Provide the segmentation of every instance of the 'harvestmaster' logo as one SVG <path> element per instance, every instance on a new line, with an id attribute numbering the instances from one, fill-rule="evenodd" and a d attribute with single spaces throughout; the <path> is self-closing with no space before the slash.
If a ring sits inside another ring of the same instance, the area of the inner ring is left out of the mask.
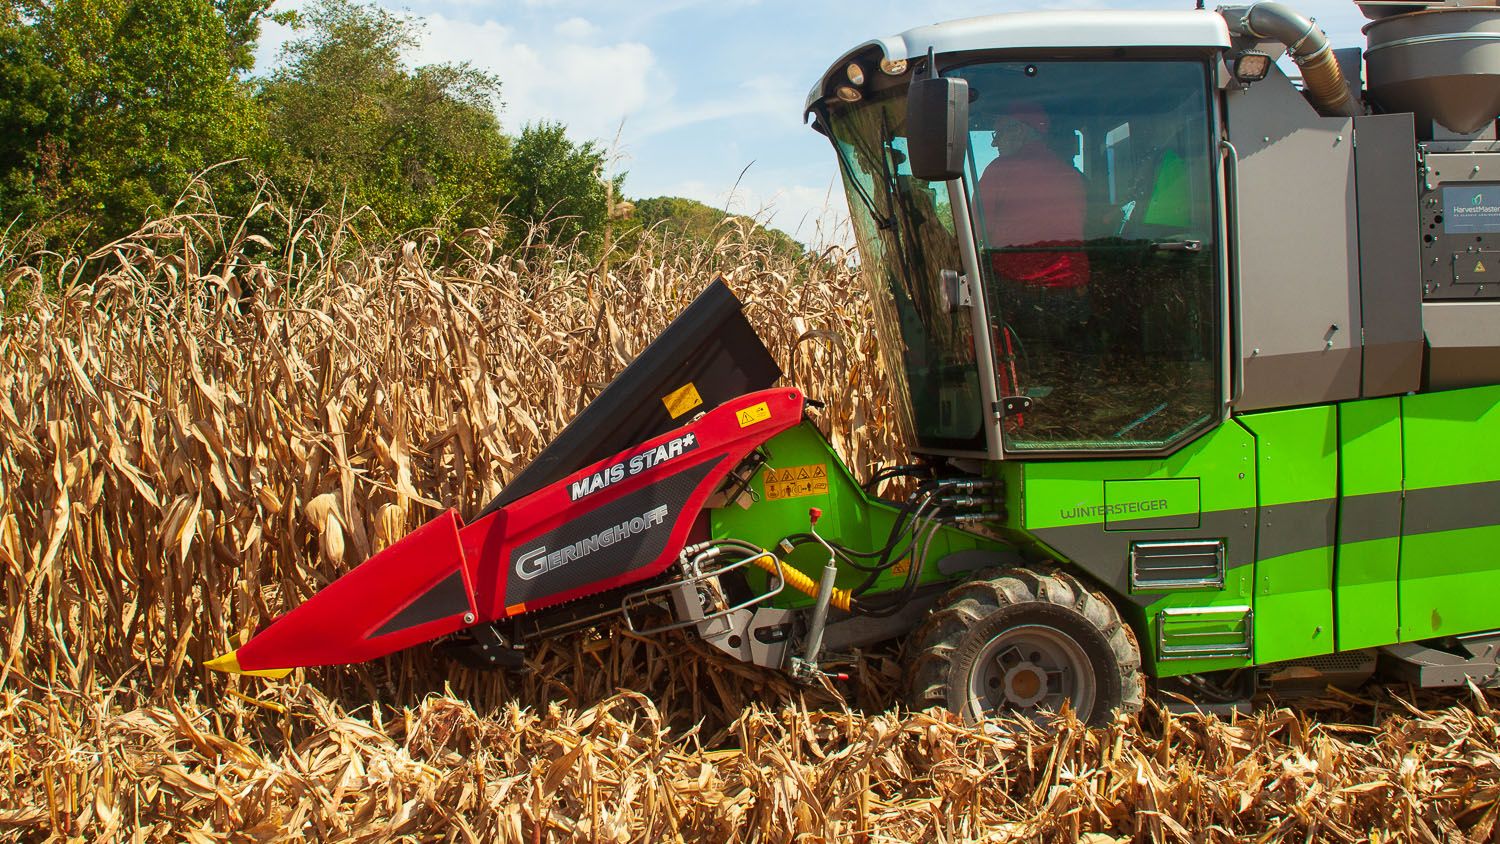
<path id="1" fill-rule="evenodd" d="M 664 523 L 668 510 L 667 505 L 660 505 L 638 516 L 607 528 L 592 536 L 550 552 L 544 544 L 516 558 L 515 569 L 517 576 L 524 580 L 530 580 L 546 572 L 560 567 L 571 561 L 580 559 L 602 548 L 606 548 Z"/>

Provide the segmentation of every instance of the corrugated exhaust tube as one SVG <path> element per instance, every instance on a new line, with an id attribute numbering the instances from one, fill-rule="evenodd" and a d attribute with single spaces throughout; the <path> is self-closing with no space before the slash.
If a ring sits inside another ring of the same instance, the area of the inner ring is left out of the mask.
<path id="1" fill-rule="evenodd" d="M 1283 4 L 1269 1 L 1246 6 L 1221 7 L 1218 11 L 1225 19 L 1231 32 L 1235 35 L 1274 40 L 1286 45 L 1294 61 L 1301 69 L 1308 98 L 1316 109 L 1326 116 L 1355 116 L 1363 112 L 1351 95 L 1345 79 L 1335 59 L 1331 45 L 1326 36 L 1310 18 Z"/>

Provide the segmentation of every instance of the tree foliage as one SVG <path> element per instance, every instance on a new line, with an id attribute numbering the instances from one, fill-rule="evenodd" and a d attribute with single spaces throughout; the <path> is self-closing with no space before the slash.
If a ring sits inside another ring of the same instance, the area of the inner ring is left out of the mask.
<path id="1" fill-rule="evenodd" d="M 28 214 L 57 234 L 74 233 L 90 226 L 115 234 L 134 225 L 151 207 L 169 204 L 191 173 L 240 154 L 256 123 L 253 105 L 237 73 L 245 67 L 270 0 L 19 0 L 6 11 L 0 43 L 0 72 L 7 101 L 0 111 L 0 161 L 6 166 L 0 200 L 7 215 Z"/>
<path id="2" fill-rule="evenodd" d="M 635 201 L 632 221 L 634 229 L 653 229 L 680 237 L 701 242 L 713 242 L 724 235 L 726 223 L 733 215 L 695 200 L 681 197 L 655 197 Z M 754 236 L 764 241 L 774 254 L 784 258 L 793 259 L 803 255 L 805 248 L 790 236 L 778 230 L 766 228 L 757 224 L 753 230 Z"/>
<path id="3" fill-rule="evenodd" d="M 427 225 L 470 225 L 488 221 L 506 201 L 506 190 L 499 174 L 510 146 L 495 116 L 500 87 L 498 79 L 466 65 L 436 65 L 407 70 L 401 52 L 417 44 L 418 30 L 407 20 L 373 6 L 326 0 L 302 15 L 302 35 L 284 47 L 281 66 L 264 84 L 258 97 L 266 110 L 270 134 L 266 164 L 283 184 L 306 185 L 314 203 L 339 202 L 370 206 L 386 225 L 398 230 Z"/>
<path id="4" fill-rule="evenodd" d="M 430 226 L 444 232 L 487 224 L 503 214 L 521 223 L 506 228 L 512 245 L 535 233 L 527 224 L 543 222 L 546 239 L 601 249 L 613 197 L 621 197 L 623 176 L 606 177 L 606 152 L 595 142 L 574 142 L 560 123 L 539 122 L 507 136 L 499 121 L 501 79 L 464 63 L 410 67 L 403 57 L 420 43 L 421 30 L 411 19 L 358 0 L 316 0 L 299 12 L 276 16 L 297 28 L 273 69 L 254 76 L 255 45 L 273 0 L 13 0 L 0 11 L 0 214 L 38 233 L 54 247 L 68 243 L 88 247 L 116 238 L 173 203 L 190 177 L 209 168 L 217 206 L 228 214 L 244 213 L 253 198 L 253 175 L 262 171 L 303 206 L 368 207 L 382 226 L 395 232 Z M 664 199 L 646 201 L 635 216 L 645 226 L 664 221 L 681 234 L 709 239 L 724 215 L 688 200 Z M 640 227 L 624 217 L 629 203 L 616 203 L 619 235 Z"/>
<path id="5" fill-rule="evenodd" d="M 563 124 L 544 122 L 524 127 L 501 174 L 513 193 L 509 212 L 522 220 L 549 221 L 548 232 L 553 241 L 568 241 L 583 236 L 593 247 L 607 217 L 607 190 L 603 176 L 605 153 L 593 142 L 575 144 L 567 138 Z"/>

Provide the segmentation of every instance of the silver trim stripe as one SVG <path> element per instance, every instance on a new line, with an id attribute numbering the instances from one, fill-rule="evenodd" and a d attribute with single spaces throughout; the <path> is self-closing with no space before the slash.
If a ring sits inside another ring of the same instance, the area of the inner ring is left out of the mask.
<path id="1" fill-rule="evenodd" d="M 1368 48 L 1365 52 L 1366 56 L 1387 48 L 1454 41 L 1500 41 L 1500 33 L 1484 32 L 1461 32 L 1420 35 L 1382 43 Z"/>

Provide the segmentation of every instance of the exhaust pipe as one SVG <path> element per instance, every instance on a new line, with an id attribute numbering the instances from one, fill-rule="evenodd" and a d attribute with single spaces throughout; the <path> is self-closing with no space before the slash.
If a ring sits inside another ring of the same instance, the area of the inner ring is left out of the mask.
<path id="1" fill-rule="evenodd" d="M 1335 59 L 1331 44 L 1320 28 L 1308 17 L 1281 3 L 1268 0 L 1247 6 L 1222 7 L 1218 10 L 1234 35 L 1274 40 L 1286 45 L 1291 56 L 1302 72 L 1307 94 L 1314 107 L 1324 116 L 1355 116 L 1363 113 L 1351 94 L 1345 79 Z"/>

